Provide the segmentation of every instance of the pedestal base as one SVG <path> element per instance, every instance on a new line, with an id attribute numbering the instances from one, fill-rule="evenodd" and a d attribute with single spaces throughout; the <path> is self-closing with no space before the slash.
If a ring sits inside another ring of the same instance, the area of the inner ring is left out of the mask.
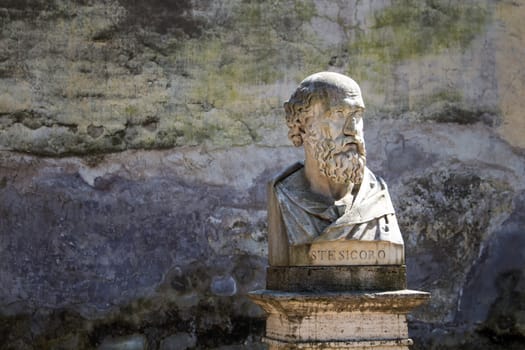
<path id="1" fill-rule="evenodd" d="M 365 341 L 332 342 L 316 342 L 294 343 L 285 342 L 266 338 L 264 340 L 269 346 L 268 350 L 288 350 L 297 349 L 312 350 L 325 349 L 348 350 L 346 349 L 355 350 L 409 350 L 409 346 L 414 343 L 409 339 L 401 340 Z"/>
<path id="2" fill-rule="evenodd" d="M 268 315 L 266 326 L 266 342 L 270 345 L 270 349 L 369 349 L 381 350 L 407 349 L 411 342 L 408 336 L 408 330 L 406 322 L 406 314 L 414 308 L 426 302 L 430 298 L 428 293 L 409 290 L 405 290 L 382 292 L 286 292 L 270 290 L 254 291 L 249 294 L 250 298 L 265 310 Z"/>

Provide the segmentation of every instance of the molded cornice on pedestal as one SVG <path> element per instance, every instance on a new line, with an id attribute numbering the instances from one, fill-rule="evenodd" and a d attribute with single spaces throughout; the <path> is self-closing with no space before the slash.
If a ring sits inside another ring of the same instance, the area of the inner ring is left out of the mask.
<path id="1" fill-rule="evenodd" d="M 248 293 L 251 299 L 263 308 L 266 312 L 271 313 L 279 312 L 286 316 L 305 315 L 305 312 L 312 312 L 312 306 L 315 306 L 317 312 L 335 313 L 344 311 L 349 312 L 386 312 L 407 313 L 428 301 L 430 297 L 430 293 L 411 290 L 404 290 L 381 292 L 325 292 L 321 293 L 309 292 L 286 292 L 274 290 L 259 290 Z"/>

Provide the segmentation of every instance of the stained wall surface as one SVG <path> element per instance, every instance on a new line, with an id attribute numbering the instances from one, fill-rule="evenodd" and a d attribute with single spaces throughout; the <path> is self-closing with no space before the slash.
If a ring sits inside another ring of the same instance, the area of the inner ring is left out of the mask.
<path id="1" fill-rule="evenodd" d="M 458 2 L 442 0 L 365 1 L 147 0 L 0 0 L 0 349 L 107 349 L 128 345 L 135 349 L 262 349 L 263 313 L 245 297 L 248 291 L 264 287 L 267 253 L 265 184 L 273 174 L 303 157 L 287 140 L 282 105 L 300 81 L 311 73 L 327 70 L 348 74 L 361 85 L 366 106 L 365 133 L 369 167 L 388 182 L 406 246 L 409 287 L 432 292 L 432 301 L 410 317 L 410 331 L 418 349 L 521 349 L 525 340 L 525 65 L 524 0 L 471 0 Z"/>

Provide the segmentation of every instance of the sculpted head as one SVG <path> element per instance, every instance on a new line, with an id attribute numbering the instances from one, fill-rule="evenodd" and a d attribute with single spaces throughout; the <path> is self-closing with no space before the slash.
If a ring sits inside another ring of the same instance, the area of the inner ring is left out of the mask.
<path id="1" fill-rule="evenodd" d="M 366 160 L 366 154 L 363 133 L 363 123 L 362 119 L 365 107 L 361 95 L 360 89 L 356 82 L 347 76 L 332 72 L 320 72 L 312 75 L 303 80 L 284 106 L 286 114 L 286 121 L 289 128 L 288 136 L 296 147 L 304 144 L 305 150 L 309 149 L 314 156 L 319 166 L 319 171 L 336 183 L 345 184 L 360 184 L 363 177 Z"/>

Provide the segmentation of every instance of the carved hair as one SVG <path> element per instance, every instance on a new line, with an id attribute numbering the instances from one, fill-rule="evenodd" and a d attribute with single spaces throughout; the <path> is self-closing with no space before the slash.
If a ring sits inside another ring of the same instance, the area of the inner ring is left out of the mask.
<path id="1" fill-rule="evenodd" d="M 360 89 L 357 83 L 349 77 L 333 72 L 322 72 L 311 75 L 303 80 L 287 102 L 283 103 L 286 115 L 286 122 L 289 129 L 288 136 L 296 147 L 301 146 L 303 142 L 305 119 L 312 105 L 318 102 L 325 105 L 326 110 L 333 110 L 348 106 L 364 109 L 365 107 L 361 95 Z"/>

